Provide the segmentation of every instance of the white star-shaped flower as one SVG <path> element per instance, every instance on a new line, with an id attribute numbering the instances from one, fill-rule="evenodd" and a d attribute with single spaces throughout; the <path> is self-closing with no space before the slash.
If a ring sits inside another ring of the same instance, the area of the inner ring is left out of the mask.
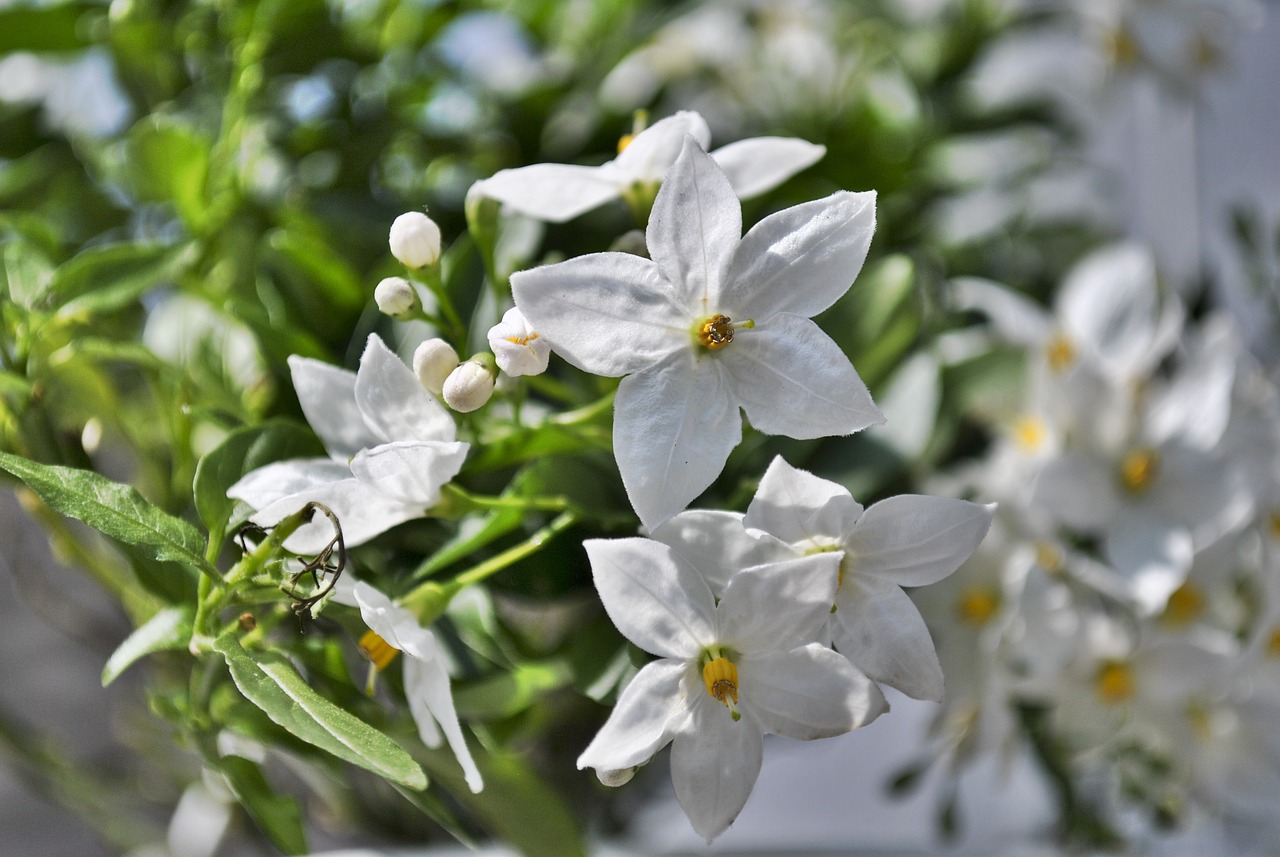
<path id="1" fill-rule="evenodd" d="M 640 132 L 624 145 L 616 158 L 597 167 L 561 164 L 538 164 L 501 171 L 480 183 L 478 192 L 532 218 L 552 222 L 564 222 L 615 199 L 625 198 L 639 189 L 651 197 L 680 152 L 685 136 L 693 136 L 704 150 L 710 143 L 710 131 L 703 117 L 693 111 L 680 111 Z M 764 193 L 820 159 L 825 153 L 825 147 L 794 138 L 764 137 L 738 141 L 714 151 L 711 155 L 728 175 L 734 191 L 743 199 Z"/>
<path id="2" fill-rule="evenodd" d="M 250 521 L 261 526 L 271 526 L 311 501 L 328 506 L 338 518 L 347 547 L 358 545 L 396 525 L 420 517 L 439 500 L 440 488 L 458 474 L 470 445 L 455 441 L 456 428 L 447 411 L 428 393 L 415 375 L 375 334 L 370 336 L 356 374 L 309 358 L 293 356 L 289 360 L 294 386 L 305 415 L 329 454 L 329 458 L 297 459 L 274 463 L 250 472 L 228 490 L 228 496 L 245 501 L 257 511 Z M 333 536 L 327 520 L 302 526 L 285 544 L 291 550 L 306 554 L 323 548 Z"/>
<path id="3" fill-rule="evenodd" d="M 585 541 L 598 591 L 609 616 L 628 640 L 660 658 L 644 667 L 622 693 L 611 716 L 578 760 L 578 768 L 592 767 L 604 776 L 643 764 L 668 743 L 672 743 L 671 772 L 677 798 L 696 831 L 710 841 L 732 823 L 748 799 L 760 770 L 764 733 L 808 740 L 842 734 L 872 721 L 888 708 L 878 687 L 833 651 L 811 641 L 830 607 L 838 559 L 833 556 L 812 556 L 746 569 L 735 574 L 717 603 L 704 577 L 720 575 L 719 570 L 701 571 L 666 545 L 646 538 Z"/>
<path id="4" fill-rule="evenodd" d="M 510 278 L 517 307 L 558 353 L 575 366 L 598 375 L 623 377 L 615 402 L 614 451 L 629 498 L 644 525 L 650 530 L 685 507 L 719 475 L 729 454 L 741 439 L 740 407 L 757 430 L 801 439 L 850 434 L 884 420 L 847 356 L 810 318 L 830 306 L 847 291 L 865 258 L 874 228 L 874 192 L 842 192 L 769 215 L 742 236 L 740 205 L 726 176 L 693 138 L 688 138 L 656 199 L 645 238 L 653 261 L 624 253 L 597 253 L 515 274 Z"/>
<path id="5" fill-rule="evenodd" d="M 489 330 L 487 338 L 499 368 L 508 376 L 536 375 L 546 371 L 550 354 L 550 344 L 533 329 L 517 308 L 506 310 L 500 322 Z"/>

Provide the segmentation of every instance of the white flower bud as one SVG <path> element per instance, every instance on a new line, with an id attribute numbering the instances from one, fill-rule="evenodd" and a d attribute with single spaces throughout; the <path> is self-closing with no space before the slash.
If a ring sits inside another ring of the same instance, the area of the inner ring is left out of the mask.
<path id="1" fill-rule="evenodd" d="M 458 365 L 445 380 L 442 391 L 444 400 L 453 410 L 463 413 L 474 411 L 484 405 L 492 395 L 495 382 L 495 371 L 484 363 L 493 361 L 487 354 L 478 356 Z"/>
<path id="2" fill-rule="evenodd" d="M 434 264 L 439 258 L 441 250 L 441 233 L 437 224 L 423 212 L 408 212 L 397 217 L 390 228 L 389 241 L 391 252 L 403 265 L 414 269 Z"/>
<path id="3" fill-rule="evenodd" d="M 380 311 L 386 315 L 395 318 L 403 318 L 417 311 L 420 306 L 416 291 L 408 281 L 399 277 L 388 277 L 379 282 L 374 293 L 375 301 Z"/>
<path id="4" fill-rule="evenodd" d="M 617 770 L 597 770 L 597 778 L 604 785 L 610 787 L 618 787 L 624 785 L 632 779 L 637 771 L 639 767 L 633 767 Z"/>
<path id="5" fill-rule="evenodd" d="M 415 351 L 413 358 L 413 368 L 417 376 L 425 388 L 435 395 L 441 395 L 445 381 L 459 364 L 459 358 L 455 350 L 443 339 L 435 338 L 422 342 Z"/>
<path id="6" fill-rule="evenodd" d="M 505 313 L 500 323 L 491 328 L 488 333 L 488 342 L 495 356 L 498 368 L 509 376 L 534 375 L 545 372 L 549 364 L 550 344 L 528 325 L 527 321 L 517 308 L 512 308 Z"/>

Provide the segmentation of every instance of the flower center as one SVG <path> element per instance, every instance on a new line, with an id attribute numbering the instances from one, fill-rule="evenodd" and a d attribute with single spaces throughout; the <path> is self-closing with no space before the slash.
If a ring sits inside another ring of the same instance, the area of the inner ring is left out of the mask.
<path id="1" fill-rule="evenodd" d="M 618 141 L 617 146 L 617 153 L 620 154 L 628 147 L 635 138 L 635 134 L 629 133 L 621 136 Z"/>
<path id="2" fill-rule="evenodd" d="M 708 661 L 703 668 L 703 677 L 708 693 L 715 699 L 727 707 L 735 721 L 741 717 L 736 708 L 738 700 L 738 673 L 735 663 L 722 656 Z"/>
<path id="3" fill-rule="evenodd" d="M 1272 509 L 1267 516 L 1267 528 L 1271 536 L 1280 540 L 1280 509 Z"/>
<path id="4" fill-rule="evenodd" d="M 1146 447 L 1140 447 L 1131 450 L 1125 454 L 1120 463 L 1120 479 L 1123 486 L 1127 491 L 1136 494 L 1142 493 L 1149 488 L 1156 477 L 1158 470 L 1159 456 L 1156 450 Z"/>
<path id="5" fill-rule="evenodd" d="M 1048 434 L 1045 422 L 1039 417 L 1032 415 L 1024 415 L 1015 422 L 1013 429 L 1013 437 L 1018 446 L 1027 452 L 1034 452 L 1043 447 Z"/>
<path id="6" fill-rule="evenodd" d="M 1073 365 L 1076 359 L 1076 348 L 1065 334 L 1056 333 L 1045 346 L 1048 365 L 1056 373 L 1062 373 Z"/>
<path id="7" fill-rule="evenodd" d="M 955 606 L 960 619 L 965 623 L 976 626 L 982 626 L 986 624 L 993 618 L 1000 606 L 1000 595 L 988 587 L 971 587 L 963 591 Z"/>
<path id="8" fill-rule="evenodd" d="M 513 336 L 505 337 L 506 341 L 522 346 L 526 345 L 530 342 L 539 338 L 539 335 L 536 331 L 526 336 Z"/>
<path id="9" fill-rule="evenodd" d="M 698 341 L 703 347 L 714 351 L 722 348 L 733 342 L 734 330 L 730 318 L 720 314 L 716 314 L 702 323 L 698 331 Z"/>
<path id="10" fill-rule="evenodd" d="M 1268 637 L 1266 647 L 1266 651 L 1269 656 L 1280 658 L 1280 626 L 1276 626 L 1271 631 Z"/>
<path id="11" fill-rule="evenodd" d="M 1094 681 L 1095 691 L 1101 700 L 1108 705 L 1117 705 L 1132 698 L 1136 690 L 1136 683 L 1132 670 L 1127 663 L 1116 661 L 1110 661 L 1103 664 L 1098 671 Z"/>
<path id="12" fill-rule="evenodd" d="M 396 657 L 398 651 L 372 630 L 368 630 L 361 638 L 358 645 L 361 650 L 369 659 L 376 670 L 380 671 L 386 668 Z"/>
<path id="13" fill-rule="evenodd" d="M 1163 618 L 1170 623 L 1179 626 L 1186 625 L 1198 618 L 1204 611 L 1206 604 L 1205 596 L 1200 589 L 1190 582 L 1185 582 L 1169 596 L 1163 614 Z"/>
<path id="14" fill-rule="evenodd" d="M 1035 563 L 1050 575 L 1056 575 L 1063 571 L 1064 559 L 1062 551 L 1050 542 L 1044 541 L 1038 541 L 1035 546 Z"/>

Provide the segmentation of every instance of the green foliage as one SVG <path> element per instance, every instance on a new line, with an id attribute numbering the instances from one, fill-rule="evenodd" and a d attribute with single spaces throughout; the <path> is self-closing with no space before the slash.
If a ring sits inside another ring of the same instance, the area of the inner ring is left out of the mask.
<path id="1" fill-rule="evenodd" d="M 102 683 L 104 687 L 112 683 L 132 664 L 149 654 L 160 651 L 173 650 L 185 650 L 191 637 L 194 617 L 194 611 L 186 605 L 161 609 L 145 622 L 138 626 L 112 654 L 103 668 Z"/>
<path id="2" fill-rule="evenodd" d="M 218 758 L 217 769 L 224 775 L 233 794 L 263 833 L 283 854 L 296 855 L 309 853 L 298 803 L 291 798 L 277 794 L 266 780 L 259 765 L 247 759 L 232 754 Z"/>

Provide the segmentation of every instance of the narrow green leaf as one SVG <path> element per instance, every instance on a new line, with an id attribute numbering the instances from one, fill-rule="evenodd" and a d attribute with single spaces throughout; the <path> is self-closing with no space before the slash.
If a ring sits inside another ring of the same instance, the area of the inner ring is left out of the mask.
<path id="1" fill-rule="evenodd" d="M 114 310 L 135 300 L 148 289 L 172 279 L 185 256 L 190 254 L 191 248 L 146 244 L 124 243 L 90 248 L 78 254 L 57 269 L 46 293 L 46 301 L 59 308 L 60 317 L 82 316 Z"/>
<path id="2" fill-rule="evenodd" d="M 0 274 L 3 274 L 5 288 L 10 299 L 18 305 L 29 308 L 36 303 L 48 287 L 53 275 L 53 268 L 44 255 L 31 244 L 15 240 L 5 244 L 0 259 Z"/>
<path id="3" fill-rule="evenodd" d="M 279 850 L 288 855 L 305 854 L 309 852 L 297 802 L 289 797 L 277 794 L 266 780 L 257 764 L 240 756 L 228 755 L 218 760 L 217 766 L 226 778 L 232 792 L 258 827 Z"/>
<path id="4" fill-rule="evenodd" d="M 194 128 L 173 121 L 152 116 L 140 121 L 129 133 L 129 165 L 134 188 L 146 199 L 171 203 L 185 222 L 197 232 L 207 218 L 209 209 L 205 196 L 209 167 L 211 142 Z"/>
<path id="5" fill-rule="evenodd" d="M 328 302 L 341 309 L 352 309 L 369 300 L 359 275 L 344 258 L 333 249 L 333 245 L 322 236 L 303 231 L 299 228 L 273 230 L 267 238 L 267 260 L 282 263 L 297 273 Z"/>
<path id="6" fill-rule="evenodd" d="M 157 560 L 174 562 L 217 578 L 219 573 L 203 558 L 205 540 L 195 528 L 181 519 L 171 516 L 149 502 L 131 486 L 113 482 L 92 471 L 40 464 L 12 454 L 0 452 L 0 468 L 20 478 L 53 509 L 64 515 L 78 520 L 116 540 L 145 549 L 147 555 Z"/>
<path id="7" fill-rule="evenodd" d="M 224 655 L 234 681 L 246 698 L 265 712 L 273 721 L 296 737 L 337 757 L 367 769 L 393 782 L 417 789 L 426 788 L 426 775 L 409 754 L 389 737 L 318 694 L 305 682 L 286 658 L 275 652 L 245 651 L 233 632 L 216 639 L 214 648 Z"/>
<path id="8" fill-rule="evenodd" d="M 454 693 L 455 707 L 462 720 L 495 720 L 512 716 L 530 707 L 544 694 L 566 686 L 572 681 L 572 672 L 565 661 L 552 660 L 539 663 L 527 663 L 516 666 L 509 672 L 503 672 L 469 685 L 457 687 Z"/>
<path id="9" fill-rule="evenodd" d="M 74 3 L 37 6 L 23 4 L 16 4 L 0 10 L 0 54 L 22 51 L 42 52 L 78 51 L 88 46 L 87 28 L 81 26 L 80 20 L 86 11 L 93 7 L 87 4 Z"/>
<path id="10" fill-rule="evenodd" d="M 146 655 L 159 651 L 186 649 L 192 633 L 193 613 L 188 607 L 170 607 L 159 611 L 136 629 L 124 640 L 107 661 L 102 674 L 102 686 L 107 686 L 117 678 L 132 664 Z"/>

